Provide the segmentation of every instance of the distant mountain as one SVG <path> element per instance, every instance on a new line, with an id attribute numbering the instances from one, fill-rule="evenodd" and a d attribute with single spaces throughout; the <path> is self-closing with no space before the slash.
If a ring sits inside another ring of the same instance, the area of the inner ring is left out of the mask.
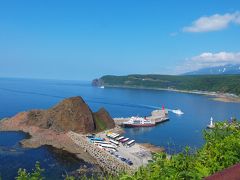
<path id="1" fill-rule="evenodd" d="M 232 65 L 233 64 L 228 64 L 228 65 L 212 67 L 207 68 L 203 68 L 198 70 L 186 73 L 183 75 L 211 75 L 228 74 L 240 74 L 240 64 Z"/>

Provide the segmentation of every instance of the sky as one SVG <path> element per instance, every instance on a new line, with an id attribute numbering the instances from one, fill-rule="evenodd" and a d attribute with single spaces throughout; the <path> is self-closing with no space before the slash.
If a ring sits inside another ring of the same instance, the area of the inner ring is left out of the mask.
<path id="1" fill-rule="evenodd" d="M 54 79 L 88 80 L 110 74 L 115 75 L 138 74 L 179 74 L 201 68 L 227 64 L 240 64 L 240 0 L 203 0 L 199 1 L 187 0 L 150 0 L 89 0 L 85 1 L 79 0 L 50 0 L 26 0 L 22 1 L 16 0 L 9 0 L 0 2 L 0 77 L 10 77 Z"/>

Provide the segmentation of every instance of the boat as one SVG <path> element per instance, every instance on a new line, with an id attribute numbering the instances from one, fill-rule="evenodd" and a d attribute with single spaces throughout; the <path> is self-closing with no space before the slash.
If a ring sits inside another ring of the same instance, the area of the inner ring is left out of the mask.
<path id="1" fill-rule="evenodd" d="M 100 86 L 99 88 L 104 89 L 105 87 L 104 86 Z"/>
<path id="2" fill-rule="evenodd" d="M 213 118 L 211 116 L 210 123 L 211 124 L 207 125 L 207 128 L 211 129 L 215 128 L 215 124 L 213 122 Z"/>
<path id="3" fill-rule="evenodd" d="M 175 109 L 177 110 L 172 110 L 172 112 L 178 115 L 183 115 L 184 113 L 179 109 Z"/>
<path id="4" fill-rule="evenodd" d="M 156 125 L 156 123 L 141 117 L 131 117 L 129 121 L 123 123 L 123 126 L 126 127 L 151 127 Z"/>

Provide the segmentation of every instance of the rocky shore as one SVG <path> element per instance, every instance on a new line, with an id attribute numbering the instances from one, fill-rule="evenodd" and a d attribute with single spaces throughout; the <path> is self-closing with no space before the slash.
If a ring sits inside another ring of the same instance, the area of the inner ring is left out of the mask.
<path id="1" fill-rule="evenodd" d="M 141 147 L 142 146 L 146 149 L 150 151 L 152 153 L 156 153 L 163 152 L 166 150 L 162 147 L 158 147 L 149 143 L 141 143 Z"/>
<path id="2" fill-rule="evenodd" d="M 24 148 L 37 148 L 42 146 L 47 145 L 51 146 L 55 148 L 64 150 L 70 153 L 75 154 L 78 158 L 83 160 L 92 164 L 97 164 L 95 159 L 87 153 L 82 149 L 77 146 L 67 135 L 67 133 L 63 132 L 56 132 L 52 130 L 40 128 L 35 126 L 25 126 L 27 125 L 17 123 L 18 118 L 21 118 L 27 115 L 26 114 L 25 112 L 19 114 L 15 117 L 14 118 L 6 119 L 0 121 L 0 131 L 21 131 L 27 133 L 30 137 L 27 139 L 22 140 L 20 143 Z"/>
<path id="3" fill-rule="evenodd" d="M 94 113 L 91 110 L 81 97 L 72 97 L 64 100 L 55 106 L 47 110 L 33 110 L 26 112 L 22 112 L 11 118 L 5 118 L 0 121 L 0 131 L 21 131 L 29 134 L 29 138 L 25 139 L 20 142 L 23 147 L 28 148 L 37 148 L 42 146 L 47 145 L 60 149 L 64 150 L 70 153 L 75 154 L 78 158 L 83 160 L 92 164 L 98 164 L 95 158 L 93 157 L 83 149 L 80 147 L 67 135 L 70 130 L 75 132 L 84 134 L 89 133 L 93 133 L 116 127 L 112 118 L 111 118 L 106 110 L 102 108 L 98 112 Z"/>

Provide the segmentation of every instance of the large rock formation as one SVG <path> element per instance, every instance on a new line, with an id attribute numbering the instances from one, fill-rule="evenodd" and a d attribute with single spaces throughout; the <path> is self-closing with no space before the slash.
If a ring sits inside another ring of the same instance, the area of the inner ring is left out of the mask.
<path id="1" fill-rule="evenodd" d="M 59 132 L 66 132 L 71 131 L 83 133 L 88 133 L 95 132 L 116 127 L 113 120 L 105 109 L 100 109 L 97 113 L 93 113 L 91 110 L 81 97 L 73 97 L 64 100 L 55 106 L 47 110 L 33 110 L 25 113 L 21 113 L 10 119 L 11 123 L 27 126 L 34 126 L 45 129 L 50 129 Z"/>
<path id="2" fill-rule="evenodd" d="M 94 119 L 96 126 L 97 130 L 101 130 L 99 131 L 106 129 L 110 129 L 114 127 L 115 127 L 115 123 L 107 111 L 103 108 L 101 108 L 98 112 L 94 113 Z"/>

